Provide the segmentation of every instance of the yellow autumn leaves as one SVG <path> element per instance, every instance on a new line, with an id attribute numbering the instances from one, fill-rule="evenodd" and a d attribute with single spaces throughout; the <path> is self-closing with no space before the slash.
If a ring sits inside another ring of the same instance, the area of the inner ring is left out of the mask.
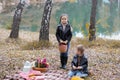
<path id="1" fill-rule="evenodd" d="M 69 0 L 70 3 L 73 3 L 77 1 L 78 0 Z"/>

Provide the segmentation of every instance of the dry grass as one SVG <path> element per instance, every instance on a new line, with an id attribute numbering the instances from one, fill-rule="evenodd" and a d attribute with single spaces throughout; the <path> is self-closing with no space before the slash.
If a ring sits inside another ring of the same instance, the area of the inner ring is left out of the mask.
<path id="1" fill-rule="evenodd" d="M 52 46 L 51 42 L 45 41 L 32 41 L 34 42 L 29 42 L 26 44 L 20 47 L 24 50 L 30 50 L 39 49 L 52 47 Z"/>
<path id="2" fill-rule="evenodd" d="M 91 42 L 87 40 L 89 39 L 83 38 L 84 39 L 79 38 L 75 38 L 77 39 L 73 40 L 71 44 L 73 45 L 71 46 L 75 46 L 79 44 L 83 44 L 84 46 L 88 48 L 88 47 L 92 47 L 90 48 L 95 47 L 100 47 L 113 48 L 120 48 L 120 41 L 118 40 L 111 40 L 98 38 L 97 40 Z"/>

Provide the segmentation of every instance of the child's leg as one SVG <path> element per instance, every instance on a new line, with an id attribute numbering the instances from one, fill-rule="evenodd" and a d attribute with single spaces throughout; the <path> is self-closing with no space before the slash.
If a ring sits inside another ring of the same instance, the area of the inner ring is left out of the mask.
<path id="1" fill-rule="evenodd" d="M 61 53 L 60 58 L 61 63 L 61 67 L 60 68 L 66 69 L 66 65 L 68 57 L 66 54 L 67 53 Z"/>
<path id="2" fill-rule="evenodd" d="M 76 74 L 76 76 L 83 77 L 87 77 L 88 75 L 88 74 L 78 71 Z"/>
<path id="3" fill-rule="evenodd" d="M 68 60 L 68 54 L 69 46 L 69 42 L 67 45 L 67 51 L 65 53 L 61 53 L 62 58 L 61 56 L 62 60 L 61 58 L 62 62 L 61 60 L 62 66 L 63 67 L 61 68 L 66 69 L 66 65 Z"/>
<path id="4" fill-rule="evenodd" d="M 65 65 L 67 65 L 68 57 L 70 45 L 70 43 L 68 43 L 67 46 L 67 50 L 65 56 Z"/>
<path id="5" fill-rule="evenodd" d="M 69 71 L 68 76 L 69 78 L 73 77 L 76 73 L 76 71 Z"/>
<path id="6" fill-rule="evenodd" d="M 64 59 L 63 61 L 63 55 L 61 53 L 60 57 L 61 67 L 59 68 L 62 68 L 64 63 L 63 64 Z"/>

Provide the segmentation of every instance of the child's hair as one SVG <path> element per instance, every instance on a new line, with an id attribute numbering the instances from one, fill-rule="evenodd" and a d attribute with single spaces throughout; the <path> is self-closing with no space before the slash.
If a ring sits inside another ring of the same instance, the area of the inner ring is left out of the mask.
<path id="1" fill-rule="evenodd" d="M 59 23 L 61 23 L 61 19 L 63 16 L 67 16 L 65 17 L 69 18 L 68 15 L 69 14 L 63 14 L 60 16 L 60 19 Z M 69 24 L 69 21 L 68 22 Z"/>
<path id="2" fill-rule="evenodd" d="M 78 45 L 77 48 L 78 51 L 81 51 L 82 54 L 84 51 L 84 46 L 82 45 Z"/>

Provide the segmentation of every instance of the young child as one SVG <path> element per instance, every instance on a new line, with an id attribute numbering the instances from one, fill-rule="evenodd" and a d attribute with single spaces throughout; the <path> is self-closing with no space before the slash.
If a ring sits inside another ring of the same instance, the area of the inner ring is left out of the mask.
<path id="1" fill-rule="evenodd" d="M 58 26 L 57 25 L 56 36 L 57 40 L 60 46 L 61 43 L 65 43 L 67 46 L 67 51 L 65 53 L 61 53 L 60 55 L 61 67 L 59 68 L 66 69 L 66 66 L 68 58 L 68 52 L 69 46 L 72 36 L 72 32 L 71 27 L 68 20 L 68 15 L 66 14 L 62 14 L 60 18 L 60 22 Z"/>
<path id="2" fill-rule="evenodd" d="M 82 45 L 78 45 L 77 47 L 77 51 L 75 56 L 74 56 L 71 64 L 72 68 L 72 69 L 68 74 L 69 78 L 71 79 L 73 76 L 86 77 L 88 76 L 88 70 L 87 69 L 88 65 L 88 61 L 86 57 L 84 55 L 84 47 Z"/>

